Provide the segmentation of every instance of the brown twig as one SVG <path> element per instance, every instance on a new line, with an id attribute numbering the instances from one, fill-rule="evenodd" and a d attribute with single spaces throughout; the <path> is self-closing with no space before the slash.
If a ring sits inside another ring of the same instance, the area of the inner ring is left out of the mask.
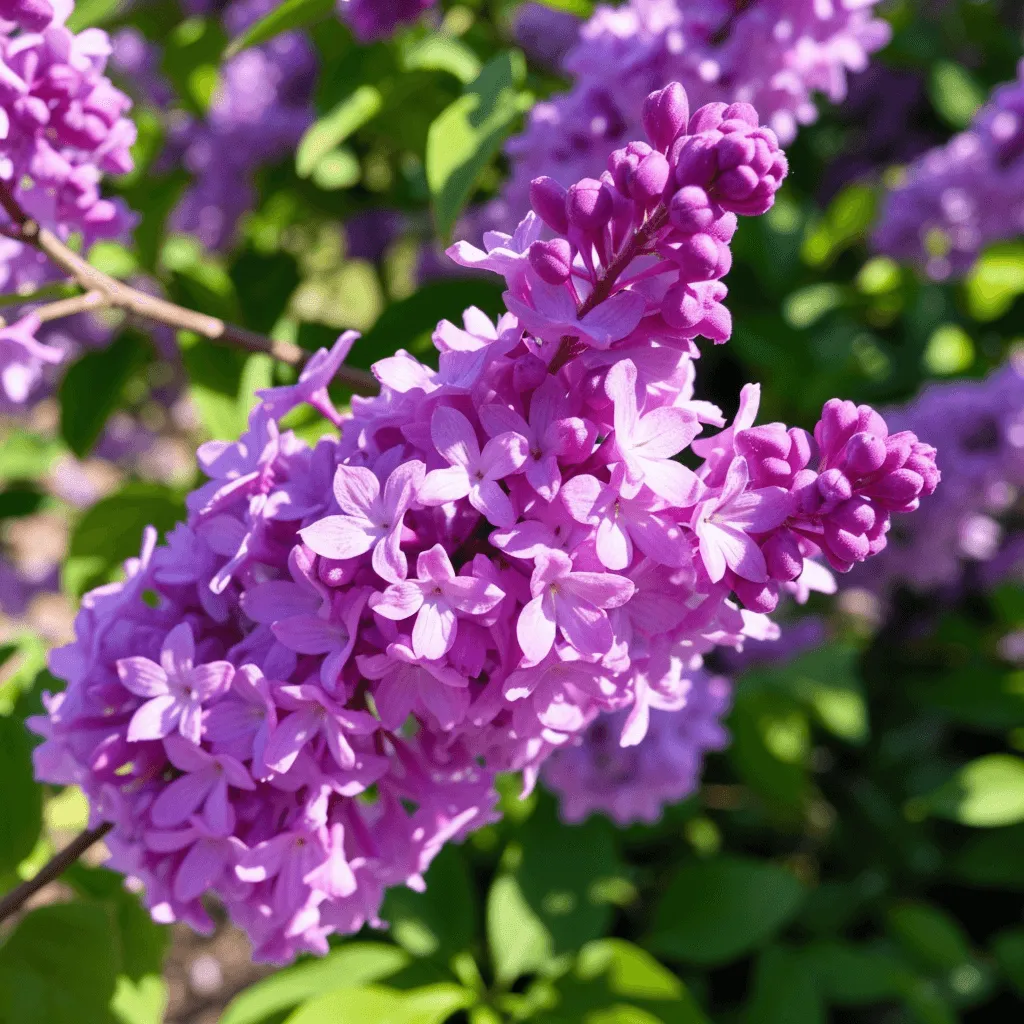
<path id="1" fill-rule="evenodd" d="M 289 365 L 301 366 L 310 355 L 307 351 L 289 342 L 275 340 L 211 316 L 190 310 L 132 287 L 98 270 L 51 232 L 34 221 L 22 208 L 7 185 L 0 183 L 0 205 L 12 220 L 13 228 L 5 233 L 41 251 L 78 283 L 87 293 L 79 298 L 84 301 L 94 292 L 100 298 L 90 299 L 85 308 L 108 306 L 181 330 L 190 331 L 216 343 L 229 344 L 252 352 L 265 353 Z M 350 367 L 341 366 L 336 377 L 358 393 L 374 393 L 378 386 L 372 374 Z M 53 303 L 47 319 L 53 319 L 82 310 L 76 306 Z M 66 300 L 69 304 L 78 300 Z"/>
<path id="2" fill-rule="evenodd" d="M 29 898 L 49 883 L 56 880 L 92 846 L 104 837 L 113 827 L 109 822 L 94 829 L 83 831 L 66 847 L 53 856 L 35 876 L 25 881 L 0 898 L 0 922 L 15 914 Z"/>
<path id="3" fill-rule="evenodd" d="M 81 295 L 51 302 L 33 309 L 32 313 L 42 322 L 46 322 L 60 319 L 85 312 L 93 312 L 107 307 L 111 304 L 106 294 L 97 289 Z"/>

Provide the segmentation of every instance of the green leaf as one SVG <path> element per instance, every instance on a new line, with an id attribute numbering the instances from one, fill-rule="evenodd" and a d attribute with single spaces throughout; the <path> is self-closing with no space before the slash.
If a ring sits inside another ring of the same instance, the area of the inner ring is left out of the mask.
<path id="1" fill-rule="evenodd" d="M 953 861 L 956 874 L 973 886 L 1020 891 L 1024 891 L 1024 824 L 1003 829 L 972 834 Z"/>
<path id="2" fill-rule="evenodd" d="M 867 708 L 857 668 L 858 651 L 849 645 L 830 644 L 802 656 L 780 670 L 780 674 L 788 679 L 791 691 L 807 703 L 823 726 L 839 738 L 857 744 L 865 742 L 869 732 Z"/>
<path id="3" fill-rule="evenodd" d="M 21 696 L 32 689 L 41 672 L 45 672 L 47 660 L 47 646 L 39 636 L 27 630 L 14 636 L 0 647 L 0 716 L 10 715 L 16 711 L 16 706 Z"/>
<path id="4" fill-rule="evenodd" d="M 248 356 L 243 352 L 226 347 L 213 345 L 207 340 L 194 335 L 184 334 L 180 337 L 182 357 L 190 384 L 190 392 L 198 407 L 205 426 L 213 438 L 226 440 L 237 438 L 245 426 L 246 420 L 241 397 L 241 382 Z"/>
<path id="5" fill-rule="evenodd" d="M 61 382 L 58 393 L 61 411 L 60 434 L 73 453 L 80 458 L 89 454 L 99 437 L 109 417 L 121 404 L 125 385 L 144 367 L 151 357 L 151 347 L 144 335 L 134 331 L 124 331 L 107 348 L 86 353 L 68 368 Z"/>
<path id="6" fill-rule="evenodd" d="M 932 104 L 940 115 L 953 129 L 960 130 L 966 128 L 985 100 L 987 94 L 963 66 L 948 60 L 941 60 L 932 65 L 929 81 L 929 93 Z"/>
<path id="7" fill-rule="evenodd" d="M 536 972 L 551 956 L 553 951 L 552 939 L 545 926 L 524 897 L 518 881 L 512 875 L 501 875 L 495 879 L 488 894 L 486 927 L 488 943 L 496 981 L 502 985 L 509 985 L 522 975 Z"/>
<path id="8" fill-rule="evenodd" d="M 68 557 L 62 571 L 63 587 L 78 598 L 89 588 L 111 579 L 113 574 L 127 558 L 138 556 L 143 530 L 150 524 L 163 534 L 185 518 L 184 504 L 180 496 L 169 488 L 157 484 L 131 483 L 118 492 L 94 505 L 82 516 L 71 535 Z"/>
<path id="9" fill-rule="evenodd" d="M 475 937 L 475 894 L 461 849 L 449 844 L 437 856 L 426 875 L 427 889 L 421 893 L 405 888 L 394 888 L 388 892 L 381 915 L 390 923 L 392 936 L 403 948 L 416 957 L 437 957 L 447 962 L 453 954 L 469 949 Z"/>
<path id="10" fill-rule="evenodd" d="M 425 168 L 432 199 L 435 222 L 442 238 L 447 239 L 463 209 L 471 197 L 480 175 L 498 152 L 525 108 L 519 89 L 525 78 L 525 61 L 519 51 L 507 51 L 492 58 L 462 96 L 444 110 L 431 124 L 427 140 Z"/>
<path id="11" fill-rule="evenodd" d="M 14 429 L 5 433 L 3 444 L 0 447 L 0 482 L 23 479 L 28 480 L 35 480 L 45 476 L 64 449 L 60 443 L 43 437 L 31 431 Z"/>
<path id="12" fill-rule="evenodd" d="M 1009 311 L 1015 301 L 1024 291 L 1024 242 L 1006 242 L 993 245 L 980 255 L 965 280 L 965 291 L 969 313 L 978 322 L 987 322 L 997 320 Z"/>
<path id="13" fill-rule="evenodd" d="M 225 57 L 230 57 L 248 48 L 268 41 L 283 32 L 307 27 L 325 19 L 333 14 L 335 7 L 334 0 L 285 0 L 269 13 L 249 27 L 245 33 L 233 41 L 225 50 Z"/>
<path id="14" fill-rule="evenodd" d="M 451 74 L 465 85 L 472 83 L 480 75 L 481 63 L 476 54 L 456 37 L 438 34 L 432 34 L 412 45 L 403 55 L 403 63 L 406 71 L 444 71 Z"/>
<path id="15" fill-rule="evenodd" d="M 582 18 L 587 18 L 593 13 L 594 7 L 592 0 L 537 0 L 538 3 L 551 9 L 565 12 L 576 15 Z"/>
<path id="16" fill-rule="evenodd" d="M 921 813 L 946 818 L 971 827 L 1001 827 L 1024 821 L 1024 759 L 1008 754 L 990 754 L 964 765 L 952 778 L 928 795 L 911 801 L 907 810 L 914 815 Z"/>
<path id="17" fill-rule="evenodd" d="M 100 26 L 113 20 L 121 11 L 125 0 L 77 0 L 66 22 L 68 28 L 73 32 L 77 33 L 86 28 Z"/>
<path id="18" fill-rule="evenodd" d="M 669 1024 L 706 1024 L 706 1019 L 680 979 L 640 948 L 622 939 L 603 939 L 588 944 L 582 949 L 571 973 L 559 979 L 555 987 L 557 1005 L 534 1018 L 540 1024 L 610 1024 L 614 1021 L 630 1024 L 656 1023 Z"/>
<path id="19" fill-rule="evenodd" d="M 322 159 L 362 126 L 374 118 L 382 110 L 383 100 L 381 92 L 373 85 L 363 84 L 342 100 L 327 114 L 317 120 L 303 135 L 296 152 L 296 171 L 300 177 L 310 177 L 316 170 Z"/>
<path id="20" fill-rule="evenodd" d="M 960 925 L 947 914 L 938 908 L 928 904 L 907 902 L 892 908 L 888 915 L 889 930 L 899 940 L 906 950 L 926 966 L 946 972 L 971 961 L 972 955 L 968 941 Z"/>
<path id="21" fill-rule="evenodd" d="M 321 960 L 311 960 L 280 971 L 246 989 L 231 1002 L 219 1020 L 219 1024 L 257 1024 L 319 995 L 341 989 L 356 988 L 387 978 L 407 965 L 410 958 L 401 950 L 388 944 L 367 942 L 347 944 Z"/>
<path id="22" fill-rule="evenodd" d="M 682 865 L 657 905 L 652 935 L 647 944 L 655 953 L 700 964 L 725 963 L 752 949 L 781 930 L 799 911 L 805 896 L 805 889 L 791 873 L 773 863 L 730 857 L 723 857 L 712 860 Z"/>
<path id="23" fill-rule="evenodd" d="M 751 998 L 748 1005 L 746 1018 L 747 1024 L 826 1024 L 826 1011 L 812 975 L 806 970 L 799 955 L 790 950 L 779 948 L 769 948 L 759 957 Z"/>
<path id="24" fill-rule="evenodd" d="M 625 871 L 616 854 L 613 829 L 605 819 L 595 817 L 580 825 L 569 827 L 557 819 L 552 801 L 542 804 L 521 830 L 522 855 L 515 873 L 524 897 L 551 937 L 555 954 L 578 950 L 583 944 L 606 934 L 612 918 L 613 909 L 606 897 L 608 882 L 624 879 Z"/>
<path id="25" fill-rule="evenodd" d="M 34 781 L 31 756 L 33 744 L 25 726 L 17 717 L 0 717 L 0 813 L 0 876 L 13 871 L 32 851 L 35 846 L 42 827 L 42 790 Z"/>
<path id="26" fill-rule="evenodd" d="M 286 1019 L 288 1024 L 442 1024 L 454 1013 L 469 1006 L 473 998 L 471 993 L 454 984 L 437 984 L 402 992 L 382 987 L 372 986 L 342 990 L 322 996 L 307 1003 Z"/>
<path id="27" fill-rule="evenodd" d="M 841 1006 L 851 1006 L 869 1004 L 897 998 L 903 990 L 907 970 L 894 950 L 882 944 L 856 946 L 848 943 L 835 941 L 814 943 L 801 952 L 802 965 L 814 978 L 817 988 L 829 1003 Z"/>
<path id="28" fill-rule="evenodd" d="M 110 1024 L 109 1008 L 117 983 L 117 954 L 111 942 L 109 918 L 99 904 L 68 903 L 48 906 L 35 910 L 22 919 L 0 951 L 0 1021 L 9 1024 Z"/>

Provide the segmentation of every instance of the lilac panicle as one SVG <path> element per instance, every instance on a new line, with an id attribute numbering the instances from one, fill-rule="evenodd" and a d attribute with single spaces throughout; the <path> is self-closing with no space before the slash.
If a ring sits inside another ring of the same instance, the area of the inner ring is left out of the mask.
<path id="1" fill-rule="evenodd" d="M 73 6 L 67 2 L 51 5 L 45 0 L 9 0 L 0 10 L 0 180 L 12 190 L 15 199 L 29 215 L 63 239 L 79 234 L 85 249 L 98 239 L 123 236 L 134 220 L 122 203 L 102 198 L 99 187 L 104 174 L 122 174 L 132 169 L 131 148 L 137 132 L 127 115 L 132 102 L 103 75 L 111 49 L 107 34 L 96 28 L 73 34 L 64 23 Z M 45 256 L 34 249 L 0 233 L 0 291 L 6 294 L 31 290 L 58 275 Z M 10 404 L 22 404 L 32 389 L 40 363 L 51 361 L 45 353 L 35 352 L 23 359 L 12 391 L 9 369 L 17 360 L 11 355 L 13 341 L 5 339 L 3 346 L 4 395 Z M 8 216 L 0 209 L 0 230 L 10 226 Z"/>
<path id="2" fill-rule="evenodd" d="M 705 654 L 778 635 L 769 616 L 781 594 L 831 588 L 822 559 L 841 571 L 883 548 L 891 514 L 910 510 L 938 484 L 933 451 L 862 405 L 830 401 L 812 435 L 777 424 L 755 427 L 759 388 L 744 387 L 734 422 L 694 396 L 696 337 L 727 338 L 723 276 L 737 217 L 767 210 L 787 166 L 773 134 L 746 103 L 689 109 L 682 89 L 670 85 L 647 105 L 649 135 L 611 154 L 605 171 L 564 188 L 546 179 L 534 183 L 535 206 L 512 235 L 489 234 L 483 249 L 459 242 L 454 259 L 504 276 L 508 311 L 495 324 L 476 308 L 436 328 L 437 370 L 401 350 L 373 366 L 381 391 L 339 415 L 326 386 L 354 338 L 314 357 L 295 386 L 264 391 L 240 440 L 209 442 L 197 454 L 208 481 L 187 497 L 188 517 L 158 547 L 152 530 L 124 580 L 85 596 L 73 644 L 53 653 L 51 669 L 69 683 L 32 727 L 45 738 L 35 755 L 39 778 L 82 786 L 91 801 L 93 822 L 110 821 L 112 866 L 140 879 L 155 918 L 209 926 L 200 896 L 212 889 L 252 939 L 258 957 L 277 961 L 327 949 L 327 937 L 376 923 L 387 886 L 417 886 L 440 846 L 494 819 L 494 773 L 521 770 L 529 788 L 552 752 L 572 748 L 601 715 L 628 749 L 657 729 L 649 756 L 674 748 L 690 752 L 665 771 L 655 802 L 683 795 L 694 785 L 701 752 L 725 742 L 717 720 L 728 700 L 727 686 L 702 674 Z M 332 428 L 312 447 L 281 424 L 296 404 L 312 404 Z M 542 217 L 553 235 L 539 240 Z"/>
<path id="3" fill-rule="evenodd" d="M 530 180 L 545 174 L 565 185 L 586 175 L 609 151 L 640 137 L 642 104 L 648 93 L 671 81 L 681 82 L 693 106 L 715 101 L 752 103 L 783 144 L 791 143 L 799 127 L 817 119 L 814 94 L 822 93 L 834 104 L 845 98 L 847 73 L 865 70 L 870 54 L 887 44 L 891 30 L 871 9 L 878 0 L 836 0 L 820 4 L 805 0 L 758 0 L 754 4 L 730 0 L 630 0 L 622 6 L 599 6 L 561 63 L 573 84 L 569 91 L 533 107 L 526 130 L 506 145 L 514 168 L 502 198 L 506 209 L 518 212 L 526 203 Z"/>
<path id="4" fill-rule="evenodd" d="M 941 280 L 966 274 L 986 244 L 1019 235 L 1024 228 L 1024 60 L 1018 67 L 1017 79 L 996 88 L 987 103 L 977 113 L 969 129 L 914 161 L 906 171 L 903 182 L 889 193 L 873 237 L 876 249 L 893 257 L 917 263 L 932 279 Z"/>

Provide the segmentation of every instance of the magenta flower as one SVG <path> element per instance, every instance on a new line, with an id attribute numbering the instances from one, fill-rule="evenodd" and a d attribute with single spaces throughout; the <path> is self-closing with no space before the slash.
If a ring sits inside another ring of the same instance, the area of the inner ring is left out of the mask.
<path id="1" fill-rule="evenodd" d="M 356 588 L 343 593 L 335 593 L 317 614 L 301 614 L 279 619 L 272 624 L 273 633 L 284 647 L 299 654 L 325 656 L 320 669 L 320 679 L 329 694 L 335 691 L 339 677 L 355 645 L 358 623 L 369 593 L 368 588 Z"/>
<path id="2" fill-rule="evenodd" d="M 233 678 L 228 699 L 220 701 L 209 710 L 205 725 L 205 736 L 219 753 L 226 753 L 242 761 L 251 760 L 251 771 L 254 778 L 264 779 L 272 773 L 264 758 L 266 743 L 277 724 L 277 707 L 268 681 L 256 666 L 247 664 L 240 667 Z"/>
<path id="3" fill-rule="evenodd" d="M 749 472 L 745 458 L 737 457 L 730 464 L 721 493 L 701 503 L 693 513 L 691 527 L 699 538 L 700 554 L 712 582 L 720 582 L 728 568 L 744 579 L 763 583 L 768 577 L 766 562 L 759 546 L 748 534 L 768 531 L 780 526 L 791 513 L 793 505 L 791 494 L 778 486 L 747 491 Z"/>
<path id="4" fill-rule="evenodd" d="M 223 661 L 195 666 L 195 645 L 191 628 L 187 623 L 180 623 L 168 635 L 162 647 L 160 665 L 144 657 L 129 657 L 117 662 L 118 675 L 124 687 L 137 696 L 146 698 L 146 702 L 135 711 L 128 728 L 127 738 L 129 742 L 162 739 L 177 728 L 183 737 L 197 745 L 202 737 L 202 704 L 225 691 L 231 683 L 235 669 L 229 662 Z"/>
<path id="5" fill-rule="evenodd" d="M 328 388 L 355 342 L 360 336 L 356 331 L 347 331 L 341 335 L 330 350 L 321 349 L 314 354 L 303 369 L 295 385 L 265 389 L 257 392 L 264 409 L 277 417 L 282 416 L 298 405 L 307 403 L 335 424 L 341 420 L 328 394 Z"/>
<path id="6" fill-rule="evenodd" d="M 532 599 L 523 609 L 517 622 L 517 636 L 527 664 L 535 665 L 543 660 L 552 648 L 558 630 L 569 644 L 581 654 L 599 656 L 607 653 L 612 644 L 613 634 L 605 609 L 621 607 L 633 596 L 634 584 L 626 578 L 612 573 L 574 572 L 571 559 L 562 552 L 554 551 L 538 555 L 530 586 Z"/>
<path id="7" fill-rule="evenodd" d="M 689 544 L 680 526 L 668 516 L 668 505 L 644 489 L 633 499 L 623 498 L 616 486 L 615 474 L 610 486 L 589 475 L 581 475 L 566 482 L 562 489 L 562 500 L 573 518 L 579 523 L 597 527 L 595 541 L 597 555 L 606 568 L 619 572 L 631 565 L 634 555 L 634 544 L 646 555 L 660 564 L 680 568 L 691 563 Z"/>
<path id="8" fill-rule="evenodd" d="M 441 505 L 467 498 L 472 506 L 497 527 L 509 527 L 515 521 L 516 513 L 507 495 L 499 485 L 499 481 L 519 470 L 528 458 L 528 443 L 522 435 L 510 432 L 492 438 L 481 451 L 474 428 L 463 414 L 452 408 L 442 406 L 435 409 L 431 422 L 431 437 L 438 452 L 449 464 L 449 468 L 435 470 L 427 474 L 418 490 L 418 501 L 427 506 Z"/>
<path id="9" fill-rule="evenodd" d="M 326 698 L 320 688 L 314 685 L 304 685 L 279 687 L 275 692 L 275 699 L 278 706 L 294 712 L 281 720 L 268 741 L 264 756 L 267 763 L 272 769 L 283 773 L 289 770 L 306 744 L 323 734 L 332 757 L 342 769 L 351 770 L 357 766 L 357 756 L 348 741 L 347 734 L 368 735 L 377 730 L 378 722 L 366 712 L 350 710 Z"/>
<path id="10" fill-rule="evenodd" d="M 218 883 L 229 869 L 232 874 L 236 860 L 245 847 L 238 838 L 225 836 L 209 829 L 201 818 L 195 818 L 186 828 L 174 830 L 146 830 L 145 843 L 148 850 L 160 853 L 176 853 L 187 848 L 174 875 L 172 890 L 175 899 L 184 903 L 195 900 L 207 890 Z"/>
<path id="11" fill-rule="evenodd" d="M 65 359 L 65 353 L 59 349 L 39 342 L 35 336 L 40 326 L 40 320 L 35 316 L 30 314 L 7 326 L 0 327 L 0 390 L 13 405 L 23 405 L 42 378 L 43 366 L 60 364 Z"/>
<path id="12" fill-rule="evenodd" d="M 456 576 L 449 558 L 442 545 L 438 544 L 418 556 L 417 567 L 418 579 L 391 585 L 381 594 L 371 599 L 370 606 L 379 615 L 397 622 L 416 614 L 412 635 L 413 650 L 417 658 L 437 660 L 449 651 L 456 639 L 458 611 L 473 615 L 485 614 L 494 608 L 505 595 L 495 584 L 470 576 Z"/>
<path id="13" fill-rule="evenodd" d="M 700 497 L 701 485 L 694 472 L 671 458 L 687 448 L 703 427 L 692 413 L 667 405 L 641 415 L 638 410 L 636 392 L 637 372 L 632 360 L 624 360 L 612 367 L 607 376 L 606 391 L 614 403 L 614 424 L 613 461 L 619 460 L 624 464 L 625 472 L 621 490 L 624 497 L 633 498 L 644 485 L 675 507 L 688 507 Z"/>
<path id="14" fill-rule="evenodd" d="M 247 790 L 255 790 L 255 784 L 243 764 L 230 755 L 214 755 L 179 737 L 169 735 L 164 744 L 168 758 L 175 767 L 184 774 L 167 785 L 155 800 L 150 812 L 153 823 L 157 828 L 167 829 L 182 825 L 198 812 L 213 833 L 222 836 L 231 834 L 235 826 L 235 813 L 229 797 L 229 786 Z"/>
<path id="15" fill-rule="evenodd" d="M 406 578 L 408 561 L 400 546 L 403 520 L 423 475 L 423 464 L 417 460 L 399 465 L 388 477 L 382 493 L 379 481 L 372 471 L 362 467 L 345 465 L 339 466 L 334 479 L 334 495 L 343 514 L 327 517 L 300 531 L 301 538 L 315 553 L 330 558 L 342 559 L 355 558 L 373 549 L 372 562 L 375 573 L 390 583 Z"/>
<path id="16" fill-rule="evenodd" d="M 508 406 L 493 404 L 480 408 L 480 421 L 492 437 L 505 433 L 519 434 L 526 439 L 529 453 L 525 465 L 524 475 L 531 486 L 541 497 L 550 502 L 556 497 L 562 480 L 559 459 L 574 463 L 583 461 L 591 452 L 595 431 L 584 419 L 569 415 L 569 402 L 562 383 L 550 375 L 531 397 L 529 420 Z"/>

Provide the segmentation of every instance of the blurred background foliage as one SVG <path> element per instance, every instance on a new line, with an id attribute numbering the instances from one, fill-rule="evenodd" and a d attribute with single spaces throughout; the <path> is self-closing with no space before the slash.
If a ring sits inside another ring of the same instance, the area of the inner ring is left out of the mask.
<path id="1" fill-rule="evenodd" d="M 831 642 L 793 662 L 750 668 L 737 682 L 730 749 L 708 761 L 703 790 L 652 826 L 618 830 L 599 817 L 573 828 L 558 823 L 554 800 L 542 790 L 520 801 L 518 779 L 504 779 L 504 819 L 437 857 L 425 893 L 393 892 L 385 908 L 390 929 L 338 944 L 332 955 L 262 977 L 242 958 L 217 960 L 189 937 L 155 926 L 116 877 L 86 862 L 67 872 L 56 894 L 24 916 L 0 943 L 0 1023 L 15 1024 L 157 1024 L 160 1020 L 241 1024 L 440 1024 L 444 1021 L 651 1024 L 995 1024 L 1024 1019 L 1024 673 L 1000 654 L 999 638 L 1024 628 L 1024 594 L 1008 586 L 951 605 L 901 592 L 884 622 L 854 598 L 810 609 L 830 615 Z M 188 174 L 159 162 L 167 120 L 141 102 L 136 170 L 114 186 L 141 215 L 133 246 L 99 245 L 92 259 L 117 277 L 147 274 L 176 301 L 316 349 L 347 327 L 364 332 L 351 360 L 362 368 L 402 347 L 426 357 L 433 324 L 471 304 L 496 314 L 501 287 L 444 266 L 441 247 L 466 209 L 497 195 L 506 167 L 500 149 L 532 102 L 566 83 L 516 50 L 510 28 L 515 2 L 445 2 L 439 30 L 416 25 L 389 42 L 360 47 L 336 19 L 320 17 L 307 29 L 320 58 L 315 120 L 291 158 L 258 172 L 259 203 L 227 253 L 214 253 L 166 226 Z M 985 376 L 1024 336 L 1024 240 L 992 247 L 965 282 L 940 286 L 868 250 L 867 235 L 909 129 L 928 146 L 963 128 L 994 84 L 1011 78 L 1022 51 L 1020 10 L 1013 0 L 899 0 L 883 8 L 896 37 L 874 61 L 912 82 L 902 124 L 888 140 L 878 124 L 892 96 L 865 77 L 846 106 L 827 108 L 789 150 L 792 172 L 770 215 L 741 224 L 728 283 L 736 333 L 728 345 L 704 350 L 701 395 L 734 411 L 740 385 L 754 379 L 764 384 L 763 417 L 804 425 L 832 394 L 883 405 L 913 396 L 926 379 Z M 0 454 L 0 518 L 8 557 L 35 557 L 39 574 L 60 563 L 62 592 L 6 618 L 0 660 L 0 892 L 31 874 L 85 822 L 83 798 L 34 785 L 24 719 L 57 684 L 45 670 L 45 648 L 66 634 L 68 601 L 116 574 L 148 522 L 164 530 L 178 518 L 195 470 L 188 456 L 117 466 L 96 444 L 126 417 L 171 440 L 237 436 L 256 389 L 289 377 L 267 359 L 180 340 L 190 414 L 170 415 L 155 397 L 175 372 L 151 337 L 128 327 L 110 348 L 85 354 L 69 371 L 59 405 L 37 410 L 33 424 L 6 424 Z M 182 109 L 200 116 L 209 107 L 227 40 L 217 18 L 185 17 L 174 1 L 124 7 L 114 0 L 84 0 L 74 14 L 75 25 L 131 26 L 165 47 L 161 67 Z M 586 15 L 587 0 L 550 0 L 547 5 Z M 53 551 L 38 539 L 41 522 L 58 535 Z"/>

